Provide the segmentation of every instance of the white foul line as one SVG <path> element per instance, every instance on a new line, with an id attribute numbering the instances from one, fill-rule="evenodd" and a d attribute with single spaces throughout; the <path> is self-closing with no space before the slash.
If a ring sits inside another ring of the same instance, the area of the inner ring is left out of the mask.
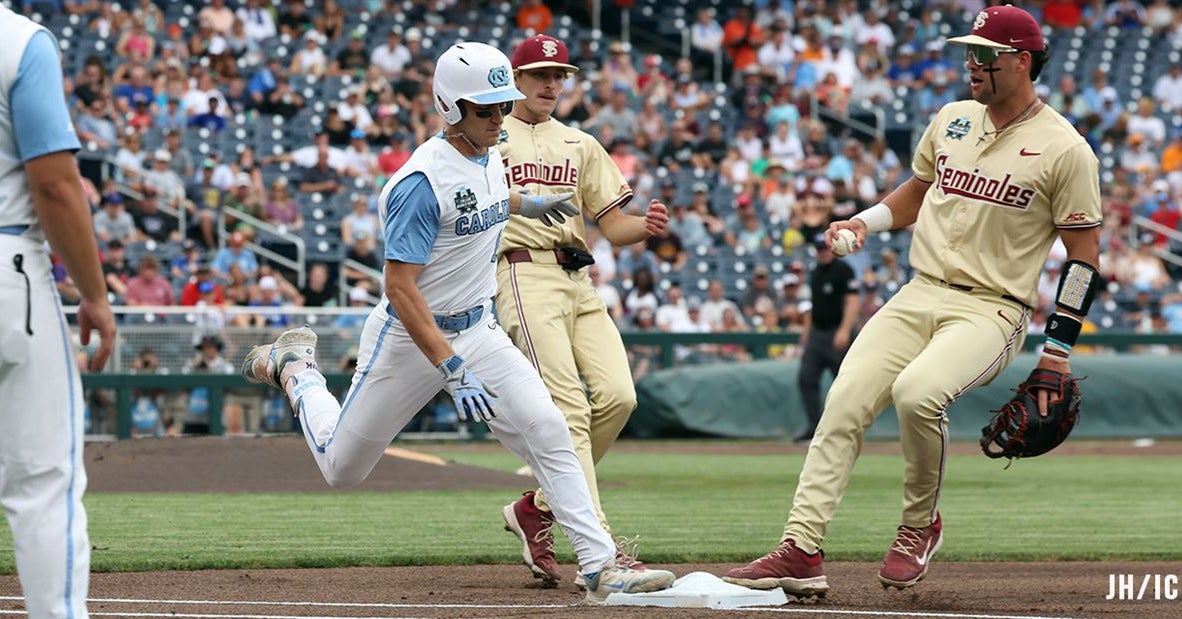
<path id="1" fill-rule="evenodd" d="M 335 608 L 437 609 L 499 609 L 510 610 L 555 609 L 563 608 L 575 610 L 581 608 L 576 604 L 437 604 L 375 603 L 232 600 L 182 600 L 127 598 L 89 598 L 90 603 L 199 605 L 212 606 L 289 606 Z M 738 610 L 746 612 L 782 613 L 806 615 L 830 615 L 950 619 L 1073 619 L 1069 617 L 1039 615 L 1011 615 L 939 612 L 834 609 L 821 607 L 805 608 L 781 607 L 746 607 Z M 243 615 L 157 613 L 115 613 L 89 612 L 93 616 L 167 617 L 193 619 L 223 619 L 230 618 L 253 619 L 347 619 L 333 616 Z M 350 617 L 349 619 L 415 619 L 398 617 Z M 21 596 L 0 596 L 0 601 L 23 601 Z M 23 611 L 12 611 L 0 610 L 0 615 L 23 614 Z"/>

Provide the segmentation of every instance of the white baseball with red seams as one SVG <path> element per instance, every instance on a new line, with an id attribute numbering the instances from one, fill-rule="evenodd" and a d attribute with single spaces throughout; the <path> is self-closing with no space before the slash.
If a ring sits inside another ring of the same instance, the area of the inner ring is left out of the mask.
<path id="1" fill-rule="evenodd" d="M 857 236 L 853 231 L 846 229 L 841 229 L 836 234 L 832 243 L 832 249 L 835 255 L 841 257 L 852 253 L 858 249 L 857 242 Z"/>

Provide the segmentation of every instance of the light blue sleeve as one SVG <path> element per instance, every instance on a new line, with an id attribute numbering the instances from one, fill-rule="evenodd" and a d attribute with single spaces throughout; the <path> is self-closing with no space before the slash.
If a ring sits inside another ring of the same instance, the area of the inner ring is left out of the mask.
<path id="1" fill-rule="evenodd" d="M 18 155 L 22 162 L 55 152 L 79 150 L 80 144 L 70 119 L 65 100 L 60 62 L 53 38 L 44 31 L 38 31 L 30 39 L 23 53 L 16 78 L 8 94 L 9 106 Z"/>
<path id="2" fill-rule="evenodd" d="M 385 258 L 411 264 L 426 264 L 438 232 L 440 224 L 438 201 L 425 175 L 417 172 L 399 181 L 391 191 L 387 199 L 384 254 Z"/>

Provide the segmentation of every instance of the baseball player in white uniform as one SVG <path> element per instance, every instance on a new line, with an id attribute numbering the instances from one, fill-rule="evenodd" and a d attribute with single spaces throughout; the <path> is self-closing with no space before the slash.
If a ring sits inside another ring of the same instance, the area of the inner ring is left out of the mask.
<path id="1" fill-rule="evenodd" d="M 0 50 L 0 317 L 0 368 L 0 428 L 0 499 L 12 530 L 15 559 L 29 617 L 85 619 L 90 546 L 82 498 L 87 480 L 83 465 L 83 393 L 72 350 L 70 334 L 60 306 L 46 240 L 60 258 L 83 296 L 77 313 L 82 344 L 89 345 L 92 330 L 97 330 L 101 340 L 91 359 L 90 370 L 101 370 L 112 350 L 115 327 L 99 262 L 89 209 L 73 154 L 80 147 L 66 105 L 56 42 L 47 29 L 0 6 L 0 30 L 7 40 Z"/>
<path id="2" fill-rule="evenodd" d="M 529 464 L 549 497 L 557 520 L 571 540 L 588 584 L 587 602 L 603 603 L 609 593 L 655 591 L 672 585 L 674 574 L 661 570 L 634 570 L 616 565 L 614 541 L 598 521 L 591 496 L 564 419 L 537 372 L 493 318 L 491 302 L 496 290 L 495 270 L 500 236 L 512 212 L 557 223 L 578 212 L 567 195 L 545 197 L 510 196 L 501 159 L 495 150 L 505 117 L 522 95 L 515 86 L 508 58 L 495 48 L 479 43 L 456 43 L 438 59 L 433 82 L 434 103 L 448 127 L 420 146 L 380 193 L 379 201 L 385 236 L 384 295 L 363 326 L 356 374 L 342 404 L 328 391 L 314 360 L 316 335 L 306 326 L 283 333 L 274 344 L 257 347 L 245 357 L 243 376 L 284 390 L 301 420 L 306 440 L 327 482 L 334 487 L 354 487 L 366 478 L 394 437 L 441 388 L 454 397 L 460 417 L 484 420 L 501 443 Z"/>

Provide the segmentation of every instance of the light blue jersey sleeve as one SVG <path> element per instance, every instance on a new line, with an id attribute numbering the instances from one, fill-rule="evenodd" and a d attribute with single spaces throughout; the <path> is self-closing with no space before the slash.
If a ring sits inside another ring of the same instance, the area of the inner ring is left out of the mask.
<path id="1" fill-rule="evenodd" d="M 48 154 L 63 151 L 77 151 L 80 147 L 65 101 L 59 58 L 52 36 L 43 31 L 39 31 L 30 38 L 20 62 L 16 78 L 8 94 L 10 114 L 19 158 L 24 162 Z"/>
<path id="2" fill-rule="evenodd" d="M 416 172 L 399 181 L 391 191 L 387 199 L 384 255 L 386 259 L 412 264 L 426 264 L 437 236 L 440 224 L 439 205 L 434 192 L 424 174 Z"/>

